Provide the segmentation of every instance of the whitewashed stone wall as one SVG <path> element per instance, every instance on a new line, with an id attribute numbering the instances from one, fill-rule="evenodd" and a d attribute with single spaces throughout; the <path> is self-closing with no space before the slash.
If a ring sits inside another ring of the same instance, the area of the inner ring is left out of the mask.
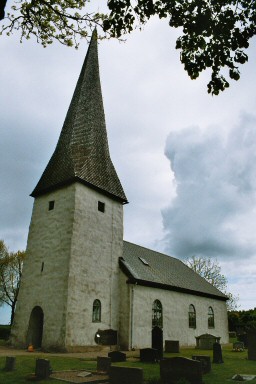
<path id="1" fill-rule="evenodd" d="M 119 324 L 118 259 L 122 254 L 123 238 L 123 208 L 121 204 L 79 183 L 77 183 L 35 199 L 28 239 L 27 252 L 12 333 L 12 340 L 14 345 L 26 345 L 26 338 L 31 311 L 36 306 L 40 306 L 44 314 L 44 324 L 42 346 L 46 348 L 56 347 L 69 349 L 69 347 L 95 345 L 94 336 L 97 330 L 110 328 L 117 329 Z M 102 306 L 102 323 L 92 323 L 92 311 L 94 299 L 100 299 Z M 98 211 L 98 201 L 105 202 L 105 213 Z M 49 201 L 55 201 L 54 209 L 49 211 L 48 206 Z M 40 270 L 44 262 L 43 272 Z"/>
<path id="2" fill-rule="evenodd" d="M 76 184 L 76 200 L 71 251 L 72 255 L 70 262 L 67 313 L 67 321 L 66 346 L 89 345 L 95 345 L 94 337 L 98 329 L 112 329 L 117 330 L 119 325 L 119 275 L 118 258 L 122 256 L 123 242 L 123 208 L 122 204 L 113 200 L 79 184 Z M 92 315 L 93 301 L 96 299 L 100 300 L 102 306 L 101 323 L 92 323 Z M 98 211 L 98 201 L 105 203 L 105 213 Z"/>
<path id="3" fill-rule="evenodd" d="M 46 348 L 50 345 L 59 346 L 63 346 L 65 338 L 65 328 L 67 303 L 68 271 L 70 253 L 73 222 L 75 203 L 75 184 L 68 187 L 42 196 L 35 199 L 29 233 L 27 247 L 27 255 L 24 265 L 22 278 L 13 327 L 12 326 L 13 343 L 17 345 L 26 345 L 27 341 L 26 338 L 29 320 L 32 309 L 36 306 L 40 306 L 44 314 L 44 321 L 43 344 Z M 55 201 L 54 209 L 49 211 L 49 201 Z M 43 268 L 42 272 L 42 263 L 44 263 Z"/>
<path id="4" fill-rule="evenodd" d="M 223 301 L 183 293 L 136 285 L 129 285 L 131 292 L 133 289 L 133 303 L 127 301 L 126 306 L 127 314 L 130 307 L 133 307 L 133 315 L 130 324 L 130 332 L 126 341 L 122 340 L 124 344 L 134 348 L 142 348 L 151 346 L 152 314 L 152 305 L 155 300 L 160 300 L 163 307 L 163 340 L 179 340 L 180 345 L 186 346 L 195 345 L 196 341 L 195 337 L 205 333 L 209 333 L 221 337 L 221 343 L 228 343 L 228 327 L 226 303 Z M 190 304 L 194 304 L 196 311 L 196 316 L 197 324 L 196 329 L 189 328 L 188 323 L 188 313 Z M 214 309 L 215 328 L 208 328 L 208 309 L 210 305 Z"/>

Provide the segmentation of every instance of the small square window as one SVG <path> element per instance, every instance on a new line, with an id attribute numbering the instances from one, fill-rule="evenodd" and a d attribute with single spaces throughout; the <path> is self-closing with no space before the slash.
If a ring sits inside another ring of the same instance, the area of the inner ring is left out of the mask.
<path id="1" fill-rule="evenodd" d="M 98 211 L 103 212 L 104 214 L 105 210 L 105 203 L 104 203 L 100 201 L 98 201 Z"/>
<path id="2" fill-rule="evenodd" d="M 55 201 L 49 201 L 48 210 L 53 210 L 54 209 Z"/>

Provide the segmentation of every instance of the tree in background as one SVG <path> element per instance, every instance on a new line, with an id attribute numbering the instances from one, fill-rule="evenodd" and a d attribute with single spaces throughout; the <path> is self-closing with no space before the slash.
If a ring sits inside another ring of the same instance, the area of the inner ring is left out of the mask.
<path id="1" fill-rule="evenodd" d="M 3 240 L 0 240 L 0 305 L 6 304 L 11 307 L 11 323 L 12 325 L 19 289 L 22 270 L 23 261 L 25 257 L 25 251 L 9 252 Z"/>
<path id="2" fill-rule="evenodd" d="M 2 33 L 10 34 L 16 30 L 21 31 L 21 40 L 33 36 L 45 47 L 55 39 L 65 45 L 78 47 L 78 37 L 89 37 L 94 26 L 100 26 L 104 32 L 110 36 L 119 38 L 144 24 L 153 16 L 168 20 L 170 27 L 179 28 L 182 35 L 176 40 L 176 48 L 181 50 L 180 60 L 191 79 L 196 79 L 202 71 L 207 69 L 211 70 L 211 79 L 208 84 L 208 93 L 216 95 L 230 86 L 226 76 L 237 81 L 240 77 L 239 65 L 248 62 L 248 57 L 245 52 L 249 45 L 249 40 L 256 35 L 256 0 L 153 0 L 109 0 L 101 3 L 101 7 L 109 13 L 89 12 L 88 7 L 89 0 L 21 0 L 12 4 L 10 12 L 5 13 L 6 0 L 1 0 L 0 5 L 0 20 L 3 19 Z"/>
<path id="3" fill-rule="evenodd" d="M 233 331 L 242 334 L 240 333 L 246 332 L 250 329 L 252 328 L 256 329 L 256 308 L 253 309 L 237 311 L 231 311 L 228 313 L 229 329 L 231 331 Z"/>
<path id="4" fill-rule="evenodd" d="M 204 278 L 211 284 L 218 289 L 228 297 L 227 306 L 228 311 L 235 311 L 238 307 L 238 303 L 239 297 L 227 292 L 227 279 L 221 272 L 221 268 L 217 260 L 213 260 L 210 258 L 206 258 L 193 256 L 184 263 L 188 266 L 202 277 Z"/>

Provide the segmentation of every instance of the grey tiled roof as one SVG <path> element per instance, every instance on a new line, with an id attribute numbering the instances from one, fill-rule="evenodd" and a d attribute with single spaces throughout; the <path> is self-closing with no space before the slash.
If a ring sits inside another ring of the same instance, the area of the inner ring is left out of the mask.
<path id="1" fill-rule="evenodd" d="M 129 282 L 147 286 L 151 286 L 193 294 L 201 296 L 212 297 L 222 300 L 228 299 L 225 295 L 213 286 L 178 259 L 172 257 L 134 244 L 124 241 L 123 248 L 123 256 L 120 260 L 120 266 L 129 279 Z"/>
<path id="2" fill-rule="evenodd" d="M 77 181 L 84 183 L 92 187 L 125 203 L 127 200 L 124 192 L 110 157 L 107 136 L 99 72 L 97 40 L 97 34 L 95 29 L 88 50 L 74 93 L 56 148 L 40 180 L 31 195 L 35 197 L 61 186 Z"/>

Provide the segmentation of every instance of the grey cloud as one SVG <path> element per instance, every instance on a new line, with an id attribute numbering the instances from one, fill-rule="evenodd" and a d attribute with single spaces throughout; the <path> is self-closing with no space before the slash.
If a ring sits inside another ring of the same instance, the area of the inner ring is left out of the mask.
<path id="1" fill-rule="evenodd" d="M 167 251 L 172 254 L 182 258 L 194 255 L 223 258 L 238 257 L 246 258 L 256 253 L 256 241 L 253 233 L 256 226 L 256 215 L 253 211 L 256 201 L 256 116 L 242 114 L 239 124 L 231 130 L 226 138 L 221 135 L 221 127 L 218 131 L 211 129 L 203 132 L 197 127 L 191 127 L 178 132 L 172 132 L 167 139 L 165 153 L 171 163 L 171 167 L 175 175 L 177 195 L 169 207 L 162 211 L 164 228 L 166 233 L 165 240 Z"/>

